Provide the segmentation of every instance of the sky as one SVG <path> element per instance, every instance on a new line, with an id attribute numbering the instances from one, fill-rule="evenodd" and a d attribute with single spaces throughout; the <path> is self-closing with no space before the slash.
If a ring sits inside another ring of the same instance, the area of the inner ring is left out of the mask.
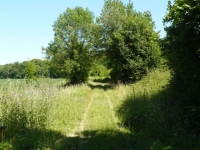
<path id="1" fill-rule="evenodd" d="M 93 12 L 96 17 L 100 15 L 102 9 L 104 4 L 104 0 L 27 0 L 0 0 L 0 65 L 17 62 L 22 62 L 26 60 L 30 60 L 35 58 L 44 59 L 45 55 L 41 53 L 42 51 L 41 47 L 47 47 L 49 42 L 53 40 L 53 34 L 54 34 L 52 26 L 59 16 L 61 14 L 68 8 L 73 8 L 77 6 L 81 6 L 84 8 L 89 8 Z M 166 11 L 168 0 L 132 0 L 135 10 L 143 12 L 147 10 L 151 12 L 153 21 L 155 22 L 156 27 L 155 31 L 160 31 L 160 36 L 163 37 L 165 36 L 162 20 L 166 13 Z M 126 4 L 130 1 L 128 0 L 121 0 Z"/>

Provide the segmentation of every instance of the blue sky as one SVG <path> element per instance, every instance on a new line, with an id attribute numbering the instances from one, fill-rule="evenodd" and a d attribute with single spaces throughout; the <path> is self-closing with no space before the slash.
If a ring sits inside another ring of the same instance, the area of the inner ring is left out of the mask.
<path id="1" fill-rule="evenodd" d="M 81 6 L 85 8 L 87 7 L 94 12 L 95 16 L 99 16 L 104 4 L 104 0 L 28 0 L 30 1 L 22 0 L 0 0 L 0 65 L 16 62 L 23 62 L 24 60 L 28 60 L 36 58 L 44 58 L 41 48 L 42 46 L 46 47 L 49 42 L 53 40 L 53 31 L 52 24 L 57 20 L 58 16 L 66 10 L 66 8 L 73 8 L 76 6 Z M 167 4 L 168 0 L 132 0 L 135 10 L 143 12 L 149 10 L 152 14 L 153 21 L 155 21 L 156 27 L 156 31 L 161 31 L 159 36 L 164 37 L 165 33 L 163 29 L 162 19 L 166 12 Z M 129 0 L 122 0 L 125 4 L 129 2 Z"/>

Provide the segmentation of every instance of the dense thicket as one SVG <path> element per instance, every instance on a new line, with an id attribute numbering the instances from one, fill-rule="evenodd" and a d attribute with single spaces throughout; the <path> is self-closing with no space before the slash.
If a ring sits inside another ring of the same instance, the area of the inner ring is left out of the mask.
<path id="1" fill-rule="evenodd" d="M 43 77 L 56 77 L 52 71 L 48 64 L 48 61 L 39 59 L 32 59 L 34 60 L 26 61 L 25 61 L 21 63 L 17 62 L 9 64 L 4 65 L 0 65 L 0 78 L 3 79 L 9 78 L 16 79 L 21 79 L 26 77 L 27 71 L 30 72 L 34 72 L 30 74 L 32 74 L 36 77 L 38 78 Z"/>
<path id="2" fill-rule="evenodd" d="M 171 81 L 171 85 L 176 95 L 175 99 L 177 100 L 174 103 L 179 105 L 182 109 L 183 116 L 181 117 L 182 123 L 185 127 L 191 131 L 194 130 L 200 132 L 200 127 L 199 129 L 200 121 L 200 101 L 199 97 L 200 85 L 200 28 L 200 0 L 175 0 L 173 4 L 169 2 L 168 8 L 168 12 L 164 20 L 165 25 L 165 29 L 167 33 L 164 43 L 165 43 L 165 48 L 172 74 L 173 77 Z"/>
<path id="3" fill-rule="evenodd" d="M 134 81 L 140 79 L 147 74 L 149 70 L 157 66 L 160 58 L 160 49 L 158 43 L 159 38 L 158 33 L 154 31 L 155 26 L 152 20 L 150 12 L 143 12 L 145 13 L 138 12 L 133 9 L 133 5 L 130 1 L 126 6 L 119 0 L 106 0 L 100 16 L 97 20 L 97 22 L 101 29 L 100 35 L 101 35 L 100 39 L 102 48 L 105 49 L 107 58 L 109 62 L 109 66 L 112 68 L 111 75 L 112 80 L 116 82 L 125 82 Z"/>

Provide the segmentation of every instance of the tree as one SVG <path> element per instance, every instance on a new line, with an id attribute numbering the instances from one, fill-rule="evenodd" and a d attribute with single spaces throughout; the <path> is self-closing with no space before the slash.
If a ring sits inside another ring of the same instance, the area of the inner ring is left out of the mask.
<path id="1" fill-rule="evenodd" d="M 10 64 L 10 78 L 20 79 L 22 76 L 22 74 L 23 72 L 19 62 L 14 62 L 16 63 Z"/>
<path id="2" fill-rule="evenodd" d="M 160 50 L 158 42 L 159 38 L 158 34 L 154 30 L 155 25 L 151 18 L 151 14 L 148 12 L 143 13 L 137 12 L 133 10 L 133 5 L 130 1 L 126 6 L 119 0 L 106 0 L 101 15 L 98 19 L 98 23 L 102 28 L 102 46 L 106 51 L 106 55 L 110 63 L 110 67 L 112 68 L 111 77 L 115 82 L 121 81 L 124 82 L 134 81 L 140 79 L 145 75 L 146 75 L 148 71 L 157 66 L 160 56 Z"/>
<path id="3" fill-rule="evenodd" d="M 183 124 L 190 130 L 194 129 L 200 133 L 199 125 L 200 123 L 200 101 L 199 97 L 200 85 L 199 87 L 200 81 L 200 36 L 200 5 L 199 0 L 175 0 L 173 4 L 169 0 L 168 8 L 168 12 L 164 19 L 165 29 L 167 33 L 165 40 L 165 49 L 166 55 L 169 59 L 169 65 L 171 69 L 172 75 L 171 85 L 176 93 L 176 101 L 181 107 L 184 114 L 182 117 Z"/>
<path id="4" fill-rule="evenodd" d="M 4 78 L 4 79 L 6 78 L 19 79 L 23 77 L 23 68 L 21 68 L 21 64 L 19 62 L 15 62 L 11 64 L 6 64 L 1 66 L 0 73 L 0 78 Z"/>
<path id="5" fill-rule="evenodd" d="M 36 80 L 36 78 L 34 74 L 35 74 L 35 65 L 29 61 L 29 62 L 26 63 L 25 74 L 27 84 L 28 82 L 29 84 L 32 80 Z"/>
<path id="6" fill-rule="evenodd" d="M 55 22 L 53 26 L 55 34 L 54 35 L 54 40 L 49 44 L 47 48 L 42 48 L 45 53 L 48 60 L 49 59 L 51 63 L 51 67 L 56 73 L 58 75 L 67 79 L 69 83 L 74 84 L 84 82 L 87 80 L 89 71 L 91 66 L 89 51 L 92 50 L 92 40 L 94 39 L 92 33 L 93 23 L 94 25 L 93 17 L 93 13 L 88 9 L 84 9 L 81 7 L 76 7 L 73 9 L 68 8 L 63 14 L 62 13 L 59 17 Z"/>
<path id="7" fill-rule="evenodd" d="M 0 65 L 0 79 L 4 78 L 4 66 L 2 65 Z"/>
<path id="8" fill-rule="evenodd" d="M 30 60 L 30 63 L 33 63 L 35 66 L 35 76 L 39 78 L 44 77 L 49 77 L 49 68 L 48 61 L 46 60 L 36 59 L 32 59 L 34 60 Z"/>

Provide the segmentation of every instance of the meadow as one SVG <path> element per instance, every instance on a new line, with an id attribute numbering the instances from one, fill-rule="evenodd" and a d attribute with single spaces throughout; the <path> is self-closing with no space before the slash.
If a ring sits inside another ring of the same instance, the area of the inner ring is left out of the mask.
<path id="1" fill-rule="evenodd" d="M 167 87 L 170 77 L 169 71 L 154 70 L 141 80 L 135 83 L 126 85 L 120 84 L 112 84 L 89 81 L 85 84 L 63 87 L 64 80 L 60 79 L 39 79 L 38 81 L 27 84 L 25 80 L 0 80 L 0 125 L 6 126 L 4 141 L 0 143 L 0 150 L 26 150 L 30 149 L 37 150 L 39 149 L 44 150 L 94 150 L 141 150 L 173 149 L 173 144 L 170 140 L 173 130 L 168 128 L 172 122 L 166 121 L 168 118 L 165 112 L 170 110 L 166 106 L 167 101 L 170 97 L 169 91 Z"/>

